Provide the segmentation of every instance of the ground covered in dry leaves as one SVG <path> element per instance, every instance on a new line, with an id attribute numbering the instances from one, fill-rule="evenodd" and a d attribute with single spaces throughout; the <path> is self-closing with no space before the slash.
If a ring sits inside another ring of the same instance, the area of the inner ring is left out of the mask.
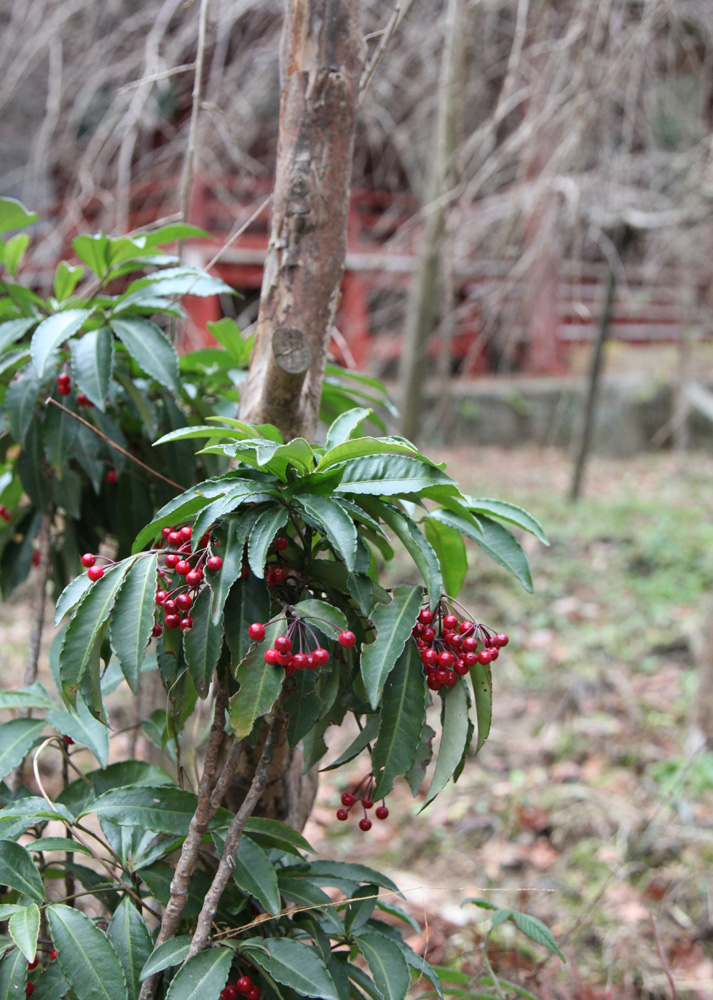
<path id="1" fill-rule="evenodd" d="M 389 797 L 390 818 L 366 834 L 334 817 L 341 791 L 368 770 L 368 759 L 358 759 L 348 771 L 324 774 L 317 807 L 306 834 L 322 853 L 383 867 L 404 889 L 408 908 L 424 929 L 410 940 L 434 964 L 450 969 L 450 993 L 459 1000 L 490 996 L 572 1000 L 663 998 L 680 997 L 713 998 L 713 753 L 693 742 L 692 723 L 707 620 L 713 613 L 713 458 L 646 456 L 626 462 L 592 461 L 583 500 L 573 507 L 566 499 L 572 466 L 561 451 L 450 449 L 438 455 L 472 495 L 499 497 L 525 506 L 542 522 L 553 544 L 547 549 L 525 536 L 535 581 L 535 596 L 528 596 L 511 577 L 474 552 L 462 600 L 476 618 L 510 634 L 511 642 L 495 665 L 494 717 L 491 737 L 457 782 L 422 814 L 404 784 Z M 488 936 L 489 912 L 464 901 L 473 896 L 534 915 L 551 927 L 568 961 L 564 965 L 505 922 Z M 26 605 L 5 606 L 0 621 L 5 685 L 20 685 L 27 632 Z M 483 986 L 485 945 L 500 983 Z M 131 751 L 124 733 L 112 740 L 116 760 Z M 335 733 L 333 755 L 350 734 Z M 409 579 L 405 561 L 395 572 Z"/>

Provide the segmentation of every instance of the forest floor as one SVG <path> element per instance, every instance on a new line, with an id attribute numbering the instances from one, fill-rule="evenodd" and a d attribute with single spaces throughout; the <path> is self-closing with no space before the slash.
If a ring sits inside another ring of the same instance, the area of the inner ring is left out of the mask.
<path id="1" fill-rule="evenodd" d="M 386 869 L 404 890 L 410 911 L 425 930 L 411 941 L 434 964 L 452 969 L 452 995 L 467 1000 L 496 995 L 498 989 L 484 984 L 483 950 L 490 912 L 463 901 L 473 896 L 539 917 L 551 928 L 567 960 L 565 964 L 519 932 L 511 921 L 501 924 L 488 939 L 488 955 L 500 982 L 501 997 L 533 996 L 547 1000 L 652 1000 L 673 997 L 713 998 L 713 753 L 695 743 L 693 732 L 697 684 L 708 619 L 713 612 L 713 460 L 707 457 L 643 456 L 626 462 L 592 461 L 583 498 L 575 506 L 566 501 L 572 464 L 562 451 L 447 449 L 437 455 L 470 494 L 505 499 L 525 507 L 541 521 L 552 543 L 547 549 L 528 536 L 522 538 L 531 560 L 536 593 L 528 596 L 514 579 L 475 553 L 460 599 L 474 617 L 510 634 L 510 643 L 494 666 L 494 714 L 491 735 L 481 753 L 422 815 L 405 785 L 389 796 L 390 817 L 366 834 L 333 818 L 341 790 L 363 775 L 367 761 L 355 760 L 349 775 L 323 775 L 318 808 L 306 833 L 326 854 Z"/>

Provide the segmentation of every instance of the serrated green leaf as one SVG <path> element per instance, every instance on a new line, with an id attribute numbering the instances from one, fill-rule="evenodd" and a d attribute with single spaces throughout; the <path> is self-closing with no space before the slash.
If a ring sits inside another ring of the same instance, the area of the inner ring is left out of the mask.
<path id="1" fill-rule="evenodd" d="M 29 226 L 36 221 L 38 217 L 37 213 L 28 211 L 22 203 L 17 199 L 6 197 L 0 197 L 0 233 Z"/>
<path id="2" fill-rule="evenodd" d="M 54 904 L 46 908 L 53 941 L 58 954 L 58 960 L 63 973 L 73 990 L 81 1000 L 128 1000 L 127 986 L 123 970 L 117 953 L 105 934 L 81 911 L 63 904 Z"/>
<path id="3" fill-rule="evenodd" d="M 540 523 L 526 511 L 518 506 L 511 503 L 499 500 L 482 498 L 475 498 L 467 496 L 465 500 L 469 509 L 477 514 L 484 513 L 493 517 L 510 522 L 522 528 L 532 534 L 545 545 L 549 545 L 549 542 Z"/>
<path id="4" fill-rule="evenodd" d="M 30 719 L 16 719 L 0 724 L 0 780 L 18 766 L 37 740 L 45 724 L 44 720 Z"/>
<path id="5" fill-rule="evenodd" d="M 220 572 L 208 574 L 208 584 L 212 595 L 211 610 L 211 622 L 216 626 L 221 622 L 226 601 L 233 585 L 241 577 L 243 561 L 245 539 L 253 520 L 247 521 L 244 515 L 228 519 L 228 524 L 217 531 L 223 563 Z M 247 649 L 239 656 L 228 637 L 229 646 L 237 660 L 242 659 Z"/>
<path id="6" fill-rule="evenodd" d="M 454 481 L 440 469 L 419 458 L 403 455 L 352 458 L 346 465 L 343 478 L 335 492 L 341 494 L 388 496 L 417 493 L 432 487 L 439 487 L 448 494 L 457 495 L 459 491 Z"/>
<path id="7" fill-rule="evenodd" d="M 101 278 L 105 277 L 109 264 L 109 240 L 103 233 L 92 235 L 83 234 L 72 240 L 72 246 L 77 257 L 84 261 L 97 276 Z"/>
<path id="8" fill-rule="evenodd" d="M 421 734 L 426 715 L 426 689 L 420 657 L 415 643 L 410 641 L 406 645 L 387 678 L 383 694 L 379 734 L 372 755 L 372 767 L 376 782 L 373 792 L 373 799 L 381 799 L 391 792 L 395 777 L 407 775 L 413 764 L 421 742 Z"/>
<path id="9" fill-rule="evenodd" d="M 233 956 L 233 948 L 219 947 L 201 952 L 189 958 L 177 973 L 172 981 L 166 994 L 166 1000 L 205 1000 L 219 996 L 228 978 Z"/>
<path id="10" fill-rule="evenodd" d="M 183 634 L 183 644 L 185 659 L 190 675 L 201 698 L 207 695 L 211 678 L 218 662 L 223 644 L 223 625 L 213 625 L 211 621 L 211 604 L 212 596 L 209 588 L 202 588 L 190 612 L 194 627 Z"/>
<path id="11" fill-rule="evenodd" d="M 353 520 L 338 502 L 327 497 L 298 493 L 295 497 L 296 504 L 303 512 L 307 521 L 316 522 L 316 526 L 332 545 L 337 555 L 345 564 L 350 573 L 354 571 L 357 545 L 357 532 Z"/>
<path id="12" fill-rule="evenodd" d="M 32 900 L 41 903 L 45 900 L 44 888 L 40 874 L 28 851 L 20 845 L 8 840 L 0 840 L 0 885 L 5 885 L 28 897 Z"/>
<path id="13" fill-rule="evenodd" d="M 136 559 L 124 578 L 116 597 L 109 630 L 111 646 L 119 661 L 122 672 L 133 692 L 137 694 L 141 667 L 152 632 L 154 622 L 155 600 L 157 585 L 157 553 L 151 553 Z"/>
<path id="14" fill-rule="evenodd" d="M 342 444 L 348 440 L 359 425 L 373 413 L 372 408 L 355 407 L 340 414 L 329 427 L 326 438 L 325 453 L 327 453 L 338 445 Z"/>
<path id="15" fill-rule="evenodd" d="M 440 564 L 444 590 L 450 597 L 457 597 L 467 573 L 467 559 L 464 541 L 462 535 L 455 529 L 434 519 L 425 518 L 424 527 L 426 537 L 435 552 Z"/>
<path id="16" fill-rule="evenodd" d="M 36 372 L 39 377 L 43 377 L 51 361 L 54 351 L 65 341 L 71 338 L 92 314 L 93 310 L 89 309 L 69 309 L 54 314 L 42 321 L 34 332 L 31 342 L 31 357 Z"/>
<path id="17" fill-rule="evenodd" d="M 123 968 L 126 981 L 129 1000 L 138 1000 L 140 989 L 140 973 L 153 949 L 151 935 L 141 915 L 129 898 L 125 896 L 115 911 L 107 928 L 107 935 L 117 954 Z"/>
<path id="18" fill-rule="evenodd" d="M 302 943 L 289 938 L 279 938 L 275 937 L 263 938 L 249 938 L 240 944 L 240 954 L 244 954 L 277 982 L 283 984 L 301 995 L 320 1000 L 339 1000 L 335 985 L 325 965 L 313 950 Z"/>
<path id="19" fill-rule="evenodd" d="M 379 888 L 374 885 L 365 885 L 354 892 L 350 898 L 345 910 L 344 921 L 345 930 L 347 934 L 353 934 L 366 924 L 372 914 L 377 903 Z"/>
<path id="20" fill-rule="evenodd" d="M 355 942 L 365 959 L 379 992 L 384 1000 L 404 1000 L 410 984 L 410 976 L 405 958 L 397 944 L 385 936 L 372 930 L 367 930 L 358 934 Z"/>
<path id="21" fill-rule="evenodd" d="M 402 438 L 385 436 L 380 438 L 360 437 L 345 441 L 326 451 L 317 466 L 316 471 L 321 472 L 335 465 L 350 462 L 356 459 L 361 459 L 376 455 L 406 455 L 418 462 L 433 466 L 431 461 L 419 453 L 415 445 Z"/>
<path id="22" fill-rule="evenodd" d="M 20 264 L 29 245 L 30 239 L 27 234 L 17 234 L 6 242 L 3 255 L 5 268 L 12 277 L 16 276 Z"/>
<path id="23" fill-rule="evenodd" d="M 558 956 L 564 963 L 565 959 L 564 956 L 560 950 L 552 933 L 548 927 L 540 920 L 533 916 L 516 911 L 511 911 L 511 917 L 516 926 L 528 937 L 535 942 L 543 946 Z"/>
<path id="24" fill-rule="evenodd" d="M 477 754 L 482 747 L 490 732 L 492 713 L 492 676 L 490 666 L 477 663 L 469 669 L 473 689 L 476 711 L 478 733 L 475 753 Z"/>
<path id="25" fill-rule="evenodd" d="M 110 320 L 111 329 L 123 344 L 140 369 L 176 394 L 180 393 L 178 359 L 175 349 L 158 326 L 150 321 L 142 318 L 122 319 L 115 317 Z"/>
<path id="26" fill-rule="evenodd" d="M 248 633 L 249 626 L 254 622 L 266 622 L 270 614 L 270 601 L 266 583 L 253 576 L 249 576 L 234 585 L 225 604 L 223 622 L 226 637 L 234 664 L 239 664 L 247 655 L 253 643 Z"/>
<path id="27" fill-rule="evenodd" d="M 378 514 L 399 539 L 413 560 L 422 576 L 428 590 L 431 609 L 434 609 L 443 591 L 443 582 L 440 564 L 434 550 L 413 520 L 389 504 L 381 504 L 378 509 Z"/>
<path id="28" fill-rule="evenodd" d="M 281 691 L 285 675 L 283 668 L 265 663 L 264 654 L 280 633 L 282 623 L 279 621 L 267 626 L 265 638 L 260 642 L 252 645 L 248 654 L 238 665 L 235 676 L 241 688 L 230 700 L 229 715 L 231 724 L 237 739 L 242 739 L 251 732 L 256 721 L 269 712 Z"/>
<path id="29" fill-rule="evenodd" d="M 32 327 L 38 323 L 40 317 L 23 317 L 0 323 L 0 352 L 3 352 L 8 347 L 22 338 Z"/>
<path id="30" fill-rule="evenodd" d="M 380 722 L 379 714 L 375 714 L 368 717 L 366 722 L 356 738 L 352 742 L 331 764 L 320 769 L 320 771 L 328 771 L 336 769 L 342 766 L 357 757 L 367 746 L 367 745 L 375 740 L 378 734 Z"/>
<path id="31" fill-rule="evenodd" d="M 113 343 L 110 331 L 106 326 L 85 333 L 78 341 L 73 342 L 71 360 L 72 375 L 77 386 L 100 411 L 104 411 L 111 380 L 113 357 Z"/>
<path id="32" fill-rule="evenodd" d="M 140 980 L 143 980 L 156 973 L 183 962 L 188 955 L 192 939 L 191 935 L 184 935 L 171 938 L 155 948 L 148 957 L 140 973 Z"/>
<path id="33" fill-rule="evenodd" d="M 42 437 L 46 459 L 54 466 L 58 477 L 67 478 L 73 470 L 67 468 L 67 464 L 72 455 L 74 444 L 77 438 L 80 424 L 71 413 L 54 406 L 49 406 L 45 412 Z M 73 401 L 69 406 L 74 406 Z"/>
<path id="34" fill-rule="evenodd" d="M 105 792 L 83 809 L 80 815 L 94 813 L 120 826 L 129 825 L 160 833 L 168 833 L 178 836 L 185 836 L 196 807 L 196 798 L 193 793 L 171 786 L 162 785 L 118 788 Z"/>
<path id="35" fill-rule="evenodd" d="M 438 751 L 438 758 L 427 796 L 420 811 L 426 808 L 440 792 L 456 770 L 466 749 L 469 730 L 468 697 L 464 682 L 460 678 L 454 687 L 445 691 L 443 713 L 441 738 Z"/>
<path id="36" fill-rule="evenodd" d="M 28 970 L 27 961 L 20 949 L 14 949 L 0 959 L 0 995 L 7 1000 L 21 1000 L 26 994 L 27 974 Z"/>
<path id="37" fill-rule="evenodd" d="M 66 837 L 42 837 L 24 844 L 29 852 L 64 852 L 69 851 L 77 853 L 81 853 L 91 857 L 92 853 L 88 848 L 78 842 Z"/>
<path id="38" fill-rule="evenodd" d="M 59 667 L 63 693 L 67 697 L 71 697 L 78 687 L 96 652 L 96 646 L 101 637 L 107 619 L 114 605 L 117 593 L 125 577 L 137 557 L 131 557 L 107 569 L 103 577 L 94 583 L 76 608 L 65 632 L 60 652 Z"/>
<path id="39" fill-rule="evenodd" d="M 347 619 L 343 612 L 338 608 L 324 601 L 310 598 L 299 602 L 295 607 L 295 611 L 301 616 L 308 619 L 310 626 L 319 630 L 328 639 L 335 639 L 340 631 L 347 629 Z"/>
<path id="40" fill-rule="evenodd" d="M 10 918 L 8 928 L 10 935 L 29 963 L 33 962 L 35 958 L 40 927 L 40 910 L 36 904 L 32 903 L 13 914 Z"/>
<path id="41" fill-rule="evenodd" d="M 248 561 L 251 569 L 255 576 L 262 579 L 264 576 L 265 564 L 269 548 L 278 532 L 287 524 L 289 514 L 283 503 L 275 502 L 260 514 L 251 530 L 248 541 Z"/>
<path id="42" fill-rule="evenodd" d="M 55 273 L 53 286 L 55 298 L 60 302 L 71 296 L 77 284 L 84 274 L 84 269 L 81 265 L 71 266 L 64 261 L 60 261 L 57 266 Z"/>
<path id="43" fill-rule="evenodd" d="M 28 365 L 9 385 L 6 392 L 4 402 L 4 408 L 10 432 L 17 442 L 22 443 L 36 414 L 39 393 L 41 388 L 41 381 L 32 367 Z"/>
<path id="44" fill-rule="evenodd" d="M 240 840 L 233 870 L 233 878 L 240 889 L 247 894 L 256 898 L 266 911 L 274 915 L 280 914 L 281 901 L 275 870 L 264 851 L 253 841 L 243 834 Z"/>
<path id="45" fill-rule="evenodd" d="M 420 610 L 423 588 L 406 585 L 400 585 L 394 589 L 391 604 L 376 607 L 371 614 L 371 619 L 376 631 L 376 639 L 371 645 L 363 646 L 360 666 L 361 674 L 372 708 L 376 709 L 380 703 L 385 681 L 396 662 L 410 636 Z"/>
<path id="46" fill-rule="evenodd" d="M 55 708 L 56 704 L 49 695 L 43 684 L 36 682 L 24 688 L 0 690 L 0 709 L 17 708 Z"/>
<path id="47" fill-rule="evenodd" d="M 89 578 L 86 573 L 82 573 L 71 581 L 64 589 L 57 600 L 55 612 L 54 623 L 55 627 L 59 626 L 62 618 L 72 610 L 81 600 L 92 585 L 92 582 Z"/>
<path id="48" fill-rule="evenodd" d="M 244 832 L 250 835 L 253 840 L 265 849 L 275 849 L 299 856 L 301 851 L 314 853 L 314 849 L 302 835 L 285 824 L 275 820 L 252 816 L 245 823 Z"/>
<path id="49" fill-rule="evenodd" d="M 439 509 L 432 512 L 430 516 L 456 529 L 469 538 L 497 563 L 515 575 L 520 581 L 528 592 L 532 592 L 533 588 L 527 557 L 518 541 L 509 531 L 496 521 L 481 514 L 479 520 L 481 530 L 474 529 L 465 519 L 452 511 Z"/>
<path id="50" fill-rule="evenodd" d="M 46 722 L 62 734 L 69 736 L 78 744 L 86 746 L 94 754 L 102 768 L 108 767 L 109 749 L 109 730 L 104 724 L 92 715 L 82 697 L 76 697 L 76 711 L 70 711 L 53 709 L 47 713 Z"/>

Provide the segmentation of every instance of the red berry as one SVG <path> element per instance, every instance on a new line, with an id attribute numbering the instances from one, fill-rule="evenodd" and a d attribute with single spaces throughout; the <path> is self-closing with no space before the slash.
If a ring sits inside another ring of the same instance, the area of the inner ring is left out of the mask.
<path id="1" fill-rule="evenodd" d="M 164 590 L 160 590 L 156 593 L 155 602 L 158 605 L 163 605 L 167 598 L 167 592 Z"/>
<path id="2" fill-rule="evenodd" d="M 60 395 L 64 396 L 68 396 L 71 392 L 71 385 L 68 383 L 59 383 L 59 380 L 57 390 Z"/>
<path id="3" fill-rule="evenodd" d="M 6 522 L 10 521 L 11 516 L 7 509 L 4 505 L 0 505 L 0 517 Z"/>
<path id="4" fill-rule="evenodd" d="M 57 380 L 58 384 L 70 384 L 71 381 L 70 376 L 67 372 L 60 372 L 57 376 Z"/>
<path id="5" fill-rule="evenodd" d="M 313 650 L 312 657 L 314 666 L 317 667 L 326 665 L 329 661 L 329 653 L 325 648 L 318 647 Z"/>
<path id="6" fill-rule="evenodd" d="M 39 549 L 34 549 L 32 559 L 33 566 L 37 567 L 39 565 L 41 556 Z"/>
<path id="7" fill-rule="evenodd" d="M 277 567 L 272 570 L 272 582 L 275 584 L 279 584 L 284 583 L 286 578 L 286 574 L 285 570 L 281 567 Z"/>
<path id="8" fill-rule="evenodd" d="M 447 679 L 451 674 L 449 669 L 445 667 L 439 667 L 435 672 L 435 677 L 441 684 L 445 684 Z"/>
<path id="9" fill-rule="evenodd" d="M 454 686 L 457 682 L 457 678 L 456 674 L 452 672 L 448 672 L 447 676 L 444 678 L 443 683 L 446 688 L 450 688 Z"/>
<path id="10" fill-rule="evenodd" d="M 169 532 L 167 539 L 168 543 L 172 546 L 177 547 L 181 544 L 182 540 L 180 531 L 174 529 Z"/>
<path id="11" fill-rule="evenodd" d="M 436 650 L 429 647 L 421 652 L 421 660 L 424 665 L 431 666 L 435 666 L 438 661 L 438 654 Z"/>
<path id="12" fill-rule="evenodd" d="M 152 636 L 157 639 L 162 633 L 163 629 L 160 623 L 155 623 L 152 628 Z"/>
<path id="13" fill-rule="evenodd" d="M 241 568 L 241 579 L 244 579 L 243 580 L 247 578 L 249 574 L 249 568 L 247 564 L 243 564 Z"/>
<path id="14" fill-rule="evenodd" d="M 95 582 L 101 578 L 104 574 L 104 568 L 100 566 L 92 566 L 88 569 L 87 574 L 90 579 Z"/>
<path id="15" fill-rule="evenodd" d="M 459 627 L 459 632 L 464 636 L 470 632 L 474 627 L 474 623 L 467 620 L 464 620 Z"/>
<path id="16" fill-rule="evenodd" d="M 259 1000 L 260 995 L 260 991 L 258 987 L 254 986 L 246 995 L 246 1000 Z"/>
<path id="17" fill-rule="evenodd" d="M 461 648 L 464 641 L 463 637 L 460 634 L 451 632 L 448 635 L 447 641 L 450 648 L 459 651 Z"/>
<path id="18" fill-rule="evenodd" d="M 184 591 L 175 598 L 176 607 L 184 611 L 190 610 L 193 604 L 193 600 L 189 594 Z"/>
<path id="19" fill-rule="evenodd" d="M 372 821 L 367 817 L 363 817 L 359 822 L 359 826 L 362 831 L 366 832 L 370 830 L 372 826 Z"/>
<path id="20" fill-rule="evenodd" d="M 346 821 L 349 815 L 347 810 L 343 808 L 339 808 L 336 813 L 337 818 L 341 821 Z"/>
<path id="21" fill-rule="evenodd" d="M 468 673 L 469 667 L 467 663 L 464 658 L 459 658 L 455 664 L 453 668 L 455 674 L 459 676 L 463 676 Z"/>
<path id="22" fill-rule="evenodd" d="M 206 563 L 206 567 L 209 571 L 216 572 L 222 568 L 223 562 L 222 558 L 218 556 L 212 556 L 208 558 Z"/>
<path id="23" fill-rule="evenodd" d="M 210 540 L 210 535 L 207 531 L 202 537 L 199 542 L 199 548 L 205 548 L 208 544 Z"/>
<path id="24" fill-rule="evenodd" d="M 168 553 L 165 557 L 165 565 L 170 569 L 175 569 L 180 560 L 180 556 L 175 553 Z"/>
<path id="25" fill-rule="evenodd" d="M 94 407 L 94 403 L 83 393 L 78 393 L 76 397 L 76 401 L 79 406 L 83 406 Z"/>
<path id="26" fill-rule="evenodd" d="M 291 653 L 287 653 L 283 654 L 278 653 L 278 662 L 282 667 L 291 667 L 291 674 L 296 669 L 293 664 L 293 658 Z"/>
<path id="27" fill-rule="evenodd" d="M 255 622 L 249 626 L 248 633 L 250 638 L 255 641 L 261 641 L 265 636 L 265 631 L 264 627 L 261 623 Z"/>
<path id="28" fill-rule="evenodd" d="M 477 656 L 478 662 L 483 665 L 489 664 L 493 658 L 492 655 L 492 651 L 489 649 L 483 649 Z"/>
<path id="29" fill-rule="evenodd" d="M 28 961 L 28 970 L 32 970 L 37 967 L 38 963 L 38 960 L 36 956 L 32 961 Z"/>
<path id="30" fill-rule="evenodd" d="M 239 992 L 246 995 L 253 987 L 253 983 L 252 979 L 248 976 L 242 976 L 237 982 L 237 987 Z"/>
<path id="31" fill-rule="evenodd" d="M 292 648 L 292 642 L 288 635 L 279 635 L 276 639 L 274 644 L 275 648 L 279 653 L 284 654 L 289 653 Z"/>
<path id="32" fill-rule="evenodd" d="M 173 629 L 178 628 L 181 620 L 179 614 L 166 614 L 164 621 L 166 628 Z"/>
<path id="33" fill-rule="evenodd" d="M 435 672 L 427 676 L 427 685 L 431 690 L 436 691 L 440 690 L 442 686 L 442 682 L 436 678 Z"/>
<path id="34" fill-rule="evenodd" d="M 69 746 L 74 744 L 74 739 L 67 735 L 63 735 L 63 740 L 66 746 Z"/>
<path id="35" fill-rule="evenodd" d="M 168 540 L 168 536 L 171 534 L 174 529 L 169 526 L 164 526 L 161 530 L 161 534 L 164 540 Z"/>
<path id="36" fill-rule="evenodd" d="M 292 658 L 292 664 L 296 670 L 307 669 L 309 665 L 309 656 L 304 653 L 295 653 Z"/>
<path id="37" fill-rule="evenodd" d="M 452 614 L 449 614 L 443 617 L 443 629 L 454 629 L 458 626 L 459 622 L 458 617 Z"/>
<path id="38" fill-rule="evenodd" d="M 377 808 L 375 812 L 376 817 L 380 820 L 384 820 L 388 818 L 389 812 L 388 808 L 383 805 Z"/>
<path id="39" fill-rule="evenodd" d="M 276 648 L 270 648 L 265 651 L 264 656 L 264 661 L 269 665 L 273 665 L 275 666 L 280 665 L 280 654 Z"/>
<path id="40" fill-rule="evenodd" d="M 275 538 L 275 548 L 279 551 L 283 551 L 287 549 L 289 545 L 289 539 L 285 536 L 279 536 Z"/>
<path id="41" fill-rule="evenodd" d="M 439 667 L 444 668 L 450 668 L 455 660 L 454 655 L 450 652 L 446 651 L 442 651 L 438 656 L 438 663 Z"/>
<path id="42" fill-rule="evenodd" d="M 81 563 L 84 567 L 89 568 L 95 564 L 96 560 L 96 556 L 91 553 L 86 553 L 81 556 Z"/>
<path id="43" fill-rule="evenodd" d="M 50 961 L 55 961 L 57 957 L 57 953 L 56 949 L 53 949 L 50 954 Z"/>
<path id="44" fill-rule="evenodd" d="M 109 469 L 106 474 L 106 481 L 111 484 L 116 483 L 117 479 L 117 472 L 113 469 Z"/>
<path id="45" fill-rule="evenodd" d="M 182 542 L 187 542 L 191 540 L 192 536 L 192 527 L 188 526 L 183 526 L 179 532 Z"/>
<path id="46" fill-rule="evenodd" d="M 474 652 L 469 652 L 464 654 L 463 658 L 465 665 L 469 668 L 475 665 L 478 661 L 478 654 Z"/>
<path id="47" fill-rule="evenodd" d="M 373 805 L 373 801 L 369 795 L 363 795 L 362 798 L 362 804 L 365 809 L 370 809 Z"/>
<path id="48" fill-rule="evenodd" d="M 288 662 L 285 667 L 285 672 L 286 676 L 291 676 L 295 673 L 296 669 L 292 663 L 293 662 Z"/>
<path id="49" fill-rule="evenodd" d="M 203 578 L 203 574 L 201 570 L 197 569 L 193 569 L 186 573 L 185 578 L 187 584 L 192 587 L 195 587 L 199 585 Z M 176 566 L 177 572 L 180 572 L 178 566 Z"/>
<path id="50" fill-rule="evenodd" d="M 509 641 L 509 636 L 503 633 L 498 633 L 494 638 L 495 644 L 499 647 L 503 647 L 507 645 Z"/>
<path id="51" fill-rule="evenodd" d="M 349 807 L 353 806 L 357 800 L 356 796 L 352 792 L 346 791 L 341 795 L 341 801 L 344 806 Z"/>
<path id="52" fill-rule="evenodd" d="M 422 630 L 421 637 L 424 641 L 428 643 L 432 641 L 435 637 L 435 631 L 432 627 L 428 626 Z"/>
<path id="53" fill-rule="evenodd" d="M 191 567 L 190 563 L 186 560 L 180 560 L 175 564 L 176 572 L 180 575 L 185 576 L 191 571 Z"/>
<path id="54" fill-rule="evenodd" d="M 488 651 L 491 656 L 491 662 L 497 660 L 499 656 L 499 648 L 496 646 L 492 646 Z"/>
<path id="55" fill-rule="evenodd" d="M 463 640 L 461 649 L 465 652 L 476 652 L 478 645 L 478 639 L 474 636 L 466 636 Z"/>
<path id="56" fill-rule="evenodd" d="M 430 625 L 433 619 L 433 613 L 428 609 L 424 609 L 419 613 L 418 620 L 422 625 Z"/>
<path id="57" fill-rule="evenodd" d="M 166 598 L 163 603 L 164 611 L 172 614 L 176 612 L 177 608 L 176 600 L 170 598 Z"/>
<path id="58" fill-rule="evenodd" d="M 187 616 L 179 622 L 179 627 L 182 632 L 189 630 L 193 627 L 193 619 L 189 616 Z"/>
<path id="59" fill-rule="evenodd" d="M 31 982 L 27 982 L 26 987 L 26 997 L 30 997 L 34 991 L 34 984 Z"/>
<path id="60" fill-rule="evenodd" d="M 339 644 L 344 648 L 349 648 L 354 646 L 356 642 L 356 636 L 351 630 L 346 630 L 341 632 L 338 638 Z"/>

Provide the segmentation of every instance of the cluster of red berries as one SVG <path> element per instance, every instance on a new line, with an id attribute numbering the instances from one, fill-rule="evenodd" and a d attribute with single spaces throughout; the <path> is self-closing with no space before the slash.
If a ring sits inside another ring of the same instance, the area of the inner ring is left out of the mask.
<path id="1" fill-rule="evenodd" d="M 280 565 L 266 565 L 264 576 L 269 589 L 282 584 L 287 580 L 287 572 L 286 568 Z M 283 552 L 289 547 L 289 540 L 287 536 L 279 535 L 274 538 L 274 543 L 275 550 L 279 553 Z"/>
<path id="2" fill-rule="evenodd" d="M 360 801 L 363 811 L 363 816 L 359 823 L 359 827 L 363 832 L 367 832 L 371 829 L 373 824 L 367 813 L 374 805 L 371 795 L 374 785 L 373 773 L 369 773 L 363 778 L 352 791 L 344 791 L 341 796 L 342 808 L 337 809 L 336 816 L 339 821 L 346 821 L 352 808 Z M 375 815 L 378 820 L 388 819 L 389 811 L 383 799 L 382 804 L 375 809 Z"/>
<path id="3" fill-rule="evenodd" d="M 412 633 L 420 653 L 429 688 L 434 691 L 452 687 L 456 684 L 458 676 L 463 676 L 478 663 L 486 665 L 497 659 L 501 648 L 507 645 L 509 638 L 503 633 L 496 633 L 489 627 L 458 616 L 452 599 L 441 598 L 433 612 L 427 607 L 422 609 Z M 459 611 L 466 611 L 458 605 Z"/>
<path id="4" fill-rule="evenodd" d="M 57 390 L 59 395 L 66 396 L 70 395 L 71 391 L 71 379 L 69 374 L 63 371 L 58 374 L 57 379 Z M 94 403 L 83 393 L 79 392 L 76 397 L 77 404 L 80 406 L 94 407 Z"/>
<path id="5" fill-rule="evenodd" d="M 220 994 L 220 1000 L 238 1000 L 238 997 L 242 995 L 248 1000 L 259 1000 L 260 995 L 260 991 L 249 976 L 241 976 L 236 983 L 228 983 L 223 989 Z"/>
<path id="6" fill-rule="evenodd" d="M 319 645 L 317 638 L 303 616 L 297 614 L 288 606 L 287 610 L 289 615 L 286 631 L 275 639 L 273 645 L 264 652 L 264 659 L 267 664 L 284 667 L 287 677 L 299 670 L 314 670 L 329 663 L 330 656 L 329 651 Z M 351 648 L 356 642 L 356 635 L 351 630 L 341 630 L 327 622 L 335 630 L 339 644 L 344 648 Z M 265 638 L 265 625 L 259 622 L 253 622 L 247 630 L 251 640 L 258 642 Z"/>
<path id="7" fill-rule="evenodd" d="M 10 513 L 4 505 L 0 505 L 0 517 L 3 521 L 8 522 L 11 517 Z"/>
<path id="8" fill-rule="evenodd" d="M 26 985 L 26 996 L 29 997 L 33 994 L 35 987 L 33 982 L 28 981 Z M 28 971 L 33 971 L 38 965 L 38 957 L 36 956 L 32 961 L 27 963 Z M 55 961 L 57 957 L 57 953 L 56 949 L 51 949 L 49 956 L 49 961 L 51 962 Z"/>

